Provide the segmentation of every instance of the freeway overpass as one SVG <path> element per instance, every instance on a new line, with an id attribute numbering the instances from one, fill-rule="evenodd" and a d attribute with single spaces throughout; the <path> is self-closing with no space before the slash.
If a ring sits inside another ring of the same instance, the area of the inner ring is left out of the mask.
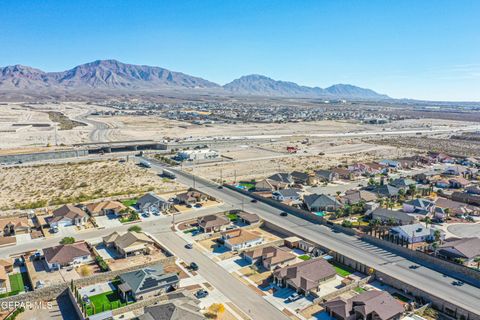
<path id="1" fill-rule="evenodd" d="M 179 170 L 169 169 L 176 172 L 179 182 L 197 188 L 210 195 L 222 200 L 226 204 L 234 208 L 241 208 L 248 211 L 257 213 L 263 219 L 271 223 L 331 250 L 335 252 L 342 257 L 357 262 L 356 268 L 360 266 L 373 268 L 382 281 L 395 287 L 409 292 L 425 301 L 432 302 L 435 307 L 447 314 L 458 319 L 467 319 L 476 320 L 480 319 L 480 288 L 467 283 L 460 286 L 456 285 L 456 279 L 433 269 L 432 266 L 420 265 L 416 262 L 361 240 L 357 237 L 338 232 L 326 226 L 312 223 L 292 215 L 285 217 L 279 216 L 280 210 L 261 202 L 251 203 L 251 197 L 226 188 L 218 189 L 218 185 L 208 180 L 194 176 Z M 162 169 L 161 165 L 153 163 L 153 168 Z"/>

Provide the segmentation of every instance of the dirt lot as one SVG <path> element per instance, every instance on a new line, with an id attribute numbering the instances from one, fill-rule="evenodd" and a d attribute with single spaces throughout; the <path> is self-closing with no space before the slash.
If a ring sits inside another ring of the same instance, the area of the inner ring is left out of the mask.
<path id="1" fill-rule="evenodd" d="M 286 141 L 267 143 L 257 146 L 247 146 L 225 149 L 219 149 L 220 153 L 232 158 L 232 160 L 208 164 L 201 164 L 184 167 L 186 170 L 210 179 L 220 180 L 221 177 L 228 182 L 256 179 L 260 179 L 281 171 L 289 172 L 295 170 L 304 171 L 323 169 L 343 164 L 348 164 L 358 161 L 370 161 L 393 156 L 406 156 L 412 154 L 412 152 L 387 145 L 378 145 L 353 139 L 330 139 L 326 140 L 310 139 L 309 144 L 302 144 L 298 137 L 290 142 Z M 294 154 L 286 153 L 286 146 L 298 146 L 298 152 Z"/>
<path id="2" fill-rule="evenodd" d="M 122 163 L 112 160 L 108 161 L 102 161 L 30 166 L 0 168 L 0 209 L 31 208 L 62 204 L 88 201 L 93 199 L 132 194 L 137 194 L 152 191 L 161 193 L 174 191 L 181 188 L 178 183 L 171 181 L 165 181 L 147 169 L 140 168 L 132 162 Z"/>
<path id="3" fill-rule="evenodd" d="M 141 266 L 151 262 L 165 258 L 164 254 L 158 250 L 155 250 L 155 252 L 149 255 L 141 255 L 131 256 L 127 258 L 117 259 L 113 260 L 113 259 L 107 261 L 110 270 L 114 271 L 123 269 L 128 268 L 134 266 Z"/>

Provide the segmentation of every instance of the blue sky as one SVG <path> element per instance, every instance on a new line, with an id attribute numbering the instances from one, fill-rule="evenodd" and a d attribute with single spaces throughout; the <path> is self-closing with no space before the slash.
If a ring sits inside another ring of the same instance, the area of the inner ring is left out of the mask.
<path id="1" fill-rule="evenodd" d="M 0 66 L 16 64 L 30 65 L 46 71 L 60 71 L 92 60 L 112 58 L 128 63 L 154 65 L 198 76 L 223 84 L 243 75 L 254 73 L 267 75 L 275 79 L 293 81 L 304 85 L 325 87 L 337 83 L 347 83 L 370 88 L 393 97 L 441 100 L 480 100 L 480 1 L 404 0 L 389 1 L 361 0 L 272 1 L 266 0 L 126 1 L 94 1 L 2 0 L 0 4 Z"/>

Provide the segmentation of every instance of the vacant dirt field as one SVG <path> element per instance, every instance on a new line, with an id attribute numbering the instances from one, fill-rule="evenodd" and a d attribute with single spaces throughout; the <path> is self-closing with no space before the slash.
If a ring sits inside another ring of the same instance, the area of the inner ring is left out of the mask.
<path id="1" fill-rule="evenodd" d="M 174 191 L 181 188 L 178 183 L 163 179 L 147 169 L 141 168 L 131 162 L 122 163 L 112 160 L 106 161 L 95 161 L 49 165 L 10 167 L 0 169 L 0 209 L 4 210 L 11 209 L 26 209 L 66 203 L 74 203 L 87 201 L 93 199 L 132 194 L 137 194 L 149 191 L 153 191 L 162 193 Z"/>

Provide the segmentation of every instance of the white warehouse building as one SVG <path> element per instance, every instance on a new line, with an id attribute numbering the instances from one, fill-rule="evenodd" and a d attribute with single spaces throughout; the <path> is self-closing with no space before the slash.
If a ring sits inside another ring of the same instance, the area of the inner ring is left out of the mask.
<path id="1" fill-rule="evenodd" d="M 199 149 L 197 150 L 187 150 L 178 152 L 176 158 L 181 161 L 188 160 L 192 161 L 195 160 L 214 159 L 219 157 L 220 155 L 217 151 L 209 149 Z"/>

